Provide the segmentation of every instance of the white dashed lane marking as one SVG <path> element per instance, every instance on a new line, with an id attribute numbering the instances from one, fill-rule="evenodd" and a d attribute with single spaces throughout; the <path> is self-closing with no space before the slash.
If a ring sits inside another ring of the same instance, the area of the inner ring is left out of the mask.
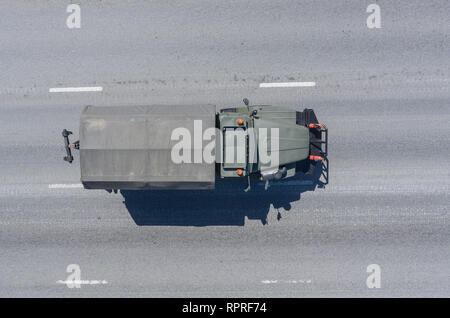
<path id="1" fill-rule="evenodd" d="M 103 91 L 103 87 L 99 86 L 95 87 L 63 87 L 49 88 L 49 92 L 52 93 L 74 92 L 99 92 Z"/>
<path id="2" fill-rule="evenodd" d="M 259 87 L 262 88 L 283 88 L 302 87 L 312 87 L 316 86 L 316 82 L 275 82 L 273 83 L 260 83 Z"/>
<path id="3" fill-rule="evenodd" d="M 75 183 L 73 184 L 49 184 L 48 187 L 50 189 L 62 189 L 79 188 L 83 188 L 83 185 L 80 183 Z"/>

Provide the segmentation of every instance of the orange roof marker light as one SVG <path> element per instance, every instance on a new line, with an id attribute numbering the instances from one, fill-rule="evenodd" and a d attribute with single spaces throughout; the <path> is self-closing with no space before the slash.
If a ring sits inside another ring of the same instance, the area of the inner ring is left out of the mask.
<path id="1" fill-rule="evenodd" d="M 307 126 L 310 128 L 316 128 L 323 129 L 323 125 L 318 123 L 311 123 Z"/>
<path id="2" fill-rule="evenodd" d="M 241 169 L 237 169 L 236 171 L 237 175 L 242 176 L 243 174 L 243 170 Z"/>
<path id="3" fill-rule="evenodd" d="M 244 124 L 244 120 L 240 118 L 238 119 L 237 120 L 237 124 L 239 125 L 243 125 Z"/>
<path id="4" fill-rule="evenodd" d="M 318 161 L 322 161 L 324 158 L 320 156 L 310 155 L 309 158 L 311 160 Z"/>

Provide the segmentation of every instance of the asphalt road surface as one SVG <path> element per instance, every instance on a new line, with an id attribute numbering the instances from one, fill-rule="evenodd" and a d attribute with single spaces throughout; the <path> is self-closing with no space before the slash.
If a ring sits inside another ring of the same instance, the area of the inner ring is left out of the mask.
<path id="1" fill-rule="evenodd" d="M 66 24 L 68 1 L 3 1 L 0 9 L 0 297 L 33 296 L 95 297 L 100 296 L 204 297 L 407 296 L 450 296 L 450 220 L 449 216 L 450 124 L 449 1 L 377 1 L 381 9 L 381 29 L 369 29 L 366 24 L 368 1 L 81 1 L 81 29 L 69 29 Z M 251 102 L 314 109 L 320 121 L 328 125 L 330 136 L 330 183 L 321 188 L 294 180 L 273 185 L 266 193 L 259 184 L 251 194 L 244 193 L 245 184 L 221 184 L 212 192 L 122 192 L 90 191 L 75 187 L 79 180 L 78 156 L 72 166 L 62 160 L 64 153 L 61 129 L 68 128 L 77 136 L 79 116 L 84 105 L 180 104 L 213 103 L 219 108 L 241 105 L 245 96 Z M 67 288 L 67 265 L 76 263 L 81 271 L 81 288 Z M 314 81 L 315 87 L 281 88 L 259 88 L 259 83 Z M 377 263 L 381 270 L 381 288 L 367 288 L 368 265 Z M 102 86 L 102 92 L 49 93 L 51 87 Z"/>

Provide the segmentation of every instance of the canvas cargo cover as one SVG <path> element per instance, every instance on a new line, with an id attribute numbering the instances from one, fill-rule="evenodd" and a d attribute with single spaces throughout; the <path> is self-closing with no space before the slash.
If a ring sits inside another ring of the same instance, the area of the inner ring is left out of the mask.
<path id="1" fill-rule="evenodd" d="M 150 106 L 128 106 L 108 107 L 86 106 L 81 114 L 80 127 L 80 156 L 81 180 L 85 188 L 95 189 L 214 189 L 215 177 L 215 163 L 209 164 L 204 162 L 194 163 L 194 153 L 203 149 L 194 149 L 194 120 L 201 120 L 202 126 L 202 134 L 205 129 L 215 127 L 215 105 L 190 105 L 182 106 L 152 105 Z M 175 164 L 171 157 L 172 147 L 180 141 L 171 139 L 173 130 L 181 127 L 186 128 L 191 134 L 191 163 Z M 207 141 L 202 141 L 202 147 L 206 145 Z"/>

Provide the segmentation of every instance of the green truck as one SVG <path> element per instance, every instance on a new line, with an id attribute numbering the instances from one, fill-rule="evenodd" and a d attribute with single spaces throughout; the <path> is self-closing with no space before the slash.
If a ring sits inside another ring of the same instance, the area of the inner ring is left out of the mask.
<path id="1" fill-rule="evenodd" d="M 64 160 L 73 163 L 72 149 L 79 149 L 81 177 L 81 181 L 85 189 L 129 190 L 156 189 L 214 189 L 216 181 L 222 178 L 242 178 L 245 191 L 251 190 L 252 179 L 264 181 L 267 190 L 269 183 L 293 177 L 297 174 L 307 175 L 312 173 L 320 161 L 320 167 L 328 167 L 328 131 L 326 126 L 319 123 L 312 109 L 305 109 L 300 112 L 288 108 L 268 105 L 250 105 L 246 98 L 243 107 L 221 109 L 218 113 L 214 105 L 175 105 L 117 106 L 112 107 L 96 106 L 86 106 L 81 115 L 78 141 L 71 143 L 68 136 L 73 133 L 65 129 L 62 133 L 64 140 L 66 153 Z"/>

